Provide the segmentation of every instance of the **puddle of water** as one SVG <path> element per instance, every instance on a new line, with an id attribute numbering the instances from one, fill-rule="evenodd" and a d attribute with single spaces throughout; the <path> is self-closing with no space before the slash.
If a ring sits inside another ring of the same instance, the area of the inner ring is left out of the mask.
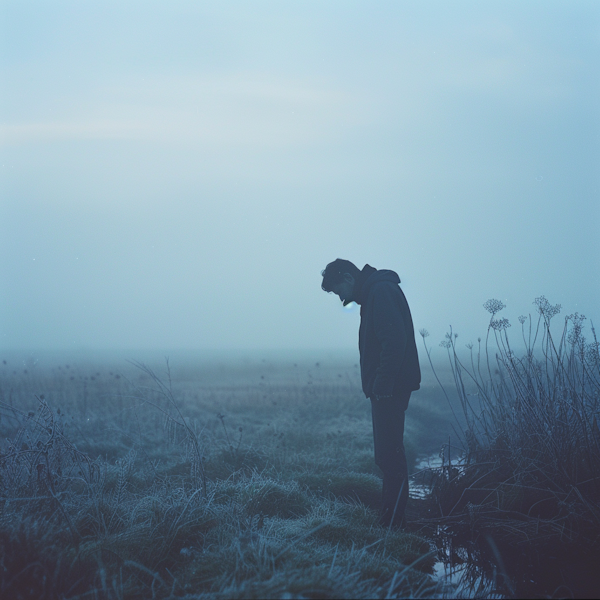
<path id="1" fill-rule="evenodd" d="M 512 596 L 507 594 L 512 587 L 508 581 L 509 590 L 503 589 L 500 583 L 505 580 L 498 573 L 496 566 L 488 558 L 483 556 L 478 544 L 458 543 L 446 528 L 438 526 L 434 538 L 439 554 L 439 560 L 435 563 L 433 577 L 443 584 L 443 598 L 483 598 L 504 599 Z"/>
<path id="2" fill-rule="evenodd" d="M 497 569 L 495 565 L 487 564 L 488 568 L 483 569 L 477 565 L 482 562 L 465 546 L 456 543 L 452 535 L 439 525 L 433 533 L 434 543 L 439 552 L 439 559 L 433 566 L 433 578 L 442 583 L 442 598 L 508 598 L 506 594 L 500 591 L 497 582 Z M 415 471 L 410 478 L 409 497 L 416 500 L 424 500 L 431 494 L 431 484 L 433 473 L 443 467 L 448 467 L 448 463 L 439 455 L 424 456 L 417 462 Z M 460 460 L 454 459 L 452 463 L 452 470 L 461 469 Z"/>
<path id="3" fill-rule="evenodd" d="M 498 591 L 495 582 L 482 573 L 474 574 L 472 569 L 466 564 L 451 566 L 442 561 L 438 561 L 433 568 L 434 572 L 432 576 L 443 584 L 442 591 L 442 598 L 463 598 L 470 599 L 479 598 L 502 599 L 507 598 L 507 596 Z"/>
<path id="4" fill-rule="evenodd" d="M 409 497 L 413 499 L 420 500 L 424 500 L 429 494 L 429 487 L 421 484 L 416 484 L 411 482 L 409 489 Z"/>
<path id="5" fill-rule="evenodd" d="M 415 465 L 415 472 L 410 476 L 409 497 L 420 500 L 425 499 L 430 493 L 430 485 L 432 478 L 433 472 L 443 466 L 443 460 L 440 455 L 433 455 L 421 457 Z"/>
<path id="6" fill-rule="evenodd" d="M 442 460 L 440 456 L 436 455 L 432 455 L 423 457 L 419 459 L 415 467 L 415 472 L 410 476 L 409 497 L 414 499 L 421 500 L 425 499 L 430 493 L 430 485 L 432 469 L 436 469 L 442 466 Z"/>
<path id="7" fill-rule="evenodd" d="M 441 456 L 434 454 L 435 455 L 426 456 L 419 459 L 415 466 L 416 472 L 422 471 L 428 469 L 432 469 L 439 468 L 443 466 L 443 464 Z"/>

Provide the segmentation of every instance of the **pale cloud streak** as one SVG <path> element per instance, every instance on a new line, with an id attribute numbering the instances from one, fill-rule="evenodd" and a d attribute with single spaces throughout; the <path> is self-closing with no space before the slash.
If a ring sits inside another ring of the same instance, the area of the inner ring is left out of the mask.
<path id="1" fill-rule="evenodd" d="M 106 83 L 79 100 L 76 108 L 53 120 L 7 123 L 0 126 L 0 136 L 5 144 L 31 143 L 58 140 L 137 140 L 141 141 L 194 142 L 219 147 L 287 148 L 327 142 L 337 137 L 350 127 L 360 126 L 368 113 L 363 107 L 370 102 L 366 96 L 316 85 L 310 82 L 280 79 L 266 75 L 242 73 L 216 77 L 189 76 L 143 78 L 133 82 Z"/>

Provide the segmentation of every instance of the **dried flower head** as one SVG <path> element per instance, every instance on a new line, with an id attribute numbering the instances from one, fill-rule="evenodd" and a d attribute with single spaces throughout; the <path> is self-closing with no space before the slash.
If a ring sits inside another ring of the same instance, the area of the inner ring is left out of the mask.
<path id="1" fill-rule="evenodd" d="M 500 300 L 494 299 L 489 299 L 484 303 L 483 307 L 489 312 L 493 315 L 502 310 L 505 306 Z"/>
<path id="2" fill-rule="evenodd" d="M 494 330 L 499 331 L 504 330 L 511 326 L 508 319 L 504 318 L 496 320 L 491 320 L 490 325 Z"/>
<path id="3" fill-rule="evenodd" d="M 600 343 L 598 341 L 587 344 L 585 350 L 585 359 L 588 364 L 593 367 L 600 367 Z"/>
<path id="4" fill-rule="evenodd" d="M 587 318 L 583 315 L 579 315 L 579 313 L 574 313 L 566 317 L 566 321 L 572 321 L 572 326 L 570 331 L 567 337 L 568 342 L 573 345 L 584 341 L 582 333 L 583 327 L 583 323 Z"/>
<path id="5" fill-rule="evenodd" d="M 541 296 L 535 299 L 534 303 L 537 307 L 538 311 L 543 317 L 549 321 L 553 317 L 560 312 L 561 306 L 560 304 L 554 305 L 554 306 L 549 303 L 545 296 Z"/>

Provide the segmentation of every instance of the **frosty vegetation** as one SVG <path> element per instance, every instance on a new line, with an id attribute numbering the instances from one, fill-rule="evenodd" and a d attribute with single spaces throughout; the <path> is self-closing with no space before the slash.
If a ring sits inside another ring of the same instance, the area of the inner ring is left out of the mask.
<path id="1" fill-rule="evenodd" d="M 163 365 L 155 371 L 143 365 L 132 366 L 122 375 L 63 365 L 44 371 L 34 368 L 14 370 L 7 363 L 2 375 L 2 455 L 0 461 L 0 592 L 3 597 L 74 598 L 155 598 L 358 597 L 430 596 L 437 585 L 427 574 L 434 559 L 429 543 L 418 535 L 387 531 L 377 525 L 380 482 L 373 460 L 368 404 L 358 389 L 356 370 L 329 370 L 318 365 L 280 369 L 267 365 L 261 371 L 224 376 L 217 382 L 204 387 L 196 373 L 180 371 L 174 375 Z"/>

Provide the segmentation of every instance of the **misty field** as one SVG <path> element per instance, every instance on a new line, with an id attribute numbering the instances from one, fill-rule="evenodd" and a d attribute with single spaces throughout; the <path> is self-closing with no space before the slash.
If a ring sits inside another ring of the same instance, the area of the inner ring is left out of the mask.
<path id="1" fill-rule="evenodd" d="M 577 312 L 557 321 L 560 306 L 536 297 L 537 316 L 519 316 L 521 347 L 508 335 L 509 321 L 496 315 L 505 307 L 498 299 L 484 303 L 491 316 L 486 338 L 461 349 L 451 331 L 440 344 L 449 361 L 425 364 L 422 389 L 412 395 L 407 414 L 405 440 L 413 493 L 407 506 L 407 531 L 386 530 L 377 525 L 381 482 L 374 458 L 369 404 L 360 390 L 359 367 L 348 359 L 290 361 L 283 355 L 271 359 L 152 362 L 41 363 L 8 357 L 0 367 L 0 594 L 2 598 L 365 598 L 432 597 L 597 597 L 600 587 L 597 566 L 600 556 L 600 347 L 594 328 Z M 424 352 L 432 358 L 426 330 L 421 331 Z"/>
<path id="2" fill-rule="evenodd" d="M 377 597 L 440 596 L 440 584 L 429 575 L 436 559 L 429 541 L 417 533 L 389 531 L 377 526 L 381 480 L 373 459 L 370 405 L 360 391 L 358 367 L 350 363 L 259 361 L 202 365 L 159 362 L 149 367 L 122 362 L 115 366 L 64 363 L 45 366 L 8 360 L 1 366 L 1 424 L 2 441 L 0 559 L 0 592 L 3 598 L 126 598 Z M 406 443 L 409 462 L 438 451 L 449 430 L 447 410 L 438 389 L 425 387 L 412 397 L 407 419 Z"/>

